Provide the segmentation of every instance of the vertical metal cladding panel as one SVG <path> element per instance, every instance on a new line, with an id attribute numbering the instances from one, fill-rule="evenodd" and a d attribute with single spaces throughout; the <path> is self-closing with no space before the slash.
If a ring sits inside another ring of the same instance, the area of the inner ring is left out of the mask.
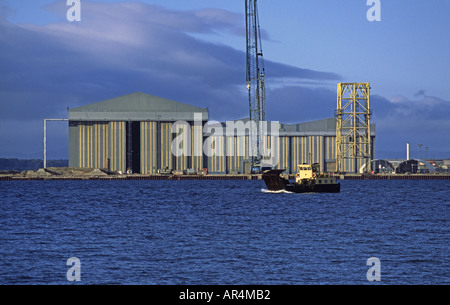
<path id="1" fill-rule="evenodd" d="M 343 171 L 345 172 L 349 172 L 349 166 L 350 162 L 348 161 L 350 161 L 347 157 L 346 159 L 344 154 L 344 159 L 342 160 L 343 166 Z M 348 154 L 349 153 L 345 154 L 348 155 Z"/>
<path id="2" fill-rule="evenodd" d="M 336 139 L 337 138 L 328 136 L 329 137 L 325 137 L 325 159 L 328 160 L 334 159 L 336 158 L 335 151 L 335 141 Z"/>
<path id="3" fill-rule="evenodd" d="M 226 148 L 228 153 L 232 149 L 234 156 L 228 159 L 227 167 L 229 172 L 233 171 L 237 173 L 245 173 L 245 167 L 244 162 L 249 162 L 250 157 L 249 137 L 247 136 L 234 136 L 232 142 L 235 146 L 230 149 L 229 144 Z M 230 142 L 226 143 L 230 144 Z"/>
<path id="4" fill-rule="evenodd" d="M 99 148 L 101 152 L 100 153 L 101 158 L 99 162 L 100 162 L 99 166 L 102 168 L 106 168 L 107 170 L 108 165 L 108 161 L 107 161 L 109 153 L 108 139 L 109 137 L 108 136 L 109 132 L 108 123 L 104 122 L 103 122 L 99 124 L 100 138 L 100 143 Z"/>
<path id="5" fill-rule="evenodd" d="M 300 156 L 301 156 L 299 164 L 305 164 L 309 162 L 309 156 L 308 154 L 310 146 L 308 139 L 309 138 L 305 136 L 300 138 Z"/>
<path id="6" fill-rule="evenodd" d="M 227 166 L 226 171 L 229 173 L 237 173 L 239 170 L 239 158 L 237 148 L 237 137 L 235 136 L 229 136 L 225 138 L 226 144 L 226 164 Z"/>
<path id="7" fill-rule="evenodd" d="M 78 150 L 78 159 L 79 167 L 94 168 L 105 168 L 108 151 L 107 140 L 108 136 L 108 127 L 107 123 L 101 122 L 83 122 L 79 124 L 78 129 L 79 134 L 78 137 L 79 141 Z"/>
<path id="8" fill-rule="evenodd" d="M 235 136 L 233 141 L 234 145 L 233 154 L 234 152 L 233 163 L 234 172 L 239 173 L 245 173 L 244 162 L 249 160 L 249 138 L 248 136 L 238 135 L 240 136 Z"/>
<path id="9" fill-rule="evenodd" d="M 126 141 L 125 137 L 126 133 L 126 123 L 122 121 L 118 122 L 113 121 L 109 123 L 109 130 L 110 128 L 109 137 L 109 149 L 110 167 L 112 171 L 120 171 L 125 172 L 126 162 Z"/>
<path id="10" fill-rule="evenodd" d="M 324 137 L 322 136 L 318 136 L 317 139 L 318 150 L 317 159 L 316 157 L 318 163 L 320 164 L 320 171 L 324 171 L 325 160 L 324 145 Z"/>
<path id="11" fill-rule="evenodd" d="M 343 158 L 341 162 L 342 170 L 344 172 L 349 172 L 349 167 L 350 161 L 348 157 L 349 156 L 349 152 L 345 152 L 347 153 L 343 154 Z M 338 162 L 339 162 L 338 158 L 337 161 Z"/>
<path id="12" fill-rule="evenodd" d="M 82 127 L 82 134 L 81 139 L 82 143 L 81 154 L 81 161 L 82 167 L 90 167 L 89 157 L 90 155 L 90 145 L 89 147 L 90 139 L 90 126 L 89 122 L 85 122 Z"/>
<path id="13" fill-rule="evenodd" d="M 308 164 L 310 163 L 314 163 L 315 153 L 315 140 L 314 142 L 315 137 L 313 136 L 308 136 L 308 147 L 306 159 Z"/>
<path id="14" fill-rule="evenodd" d="M 174 169 L 172 163 L 172 154 L 171 150 L 172 136 L 171 127 L 172 129 L 172 123 L 170 122 L 162 122 L 161 125 L 161 142 L 160 146 L 161 150 L 160 154 L 161 162 L 161 167 L 162 169 L 166 168 L 170 169 Z"/>
<path id="15" fill-rule="evenodd" d="M 352 158 L 350 161 L 350 168 L 349 168 L 352 173 L 354 173 L 358 171 L 358 166 L 359 160 L 356 158 Z"/>
<path id="16" fill-rule="evenodd" d="M 302 136 L 300 137 L 292 137 L 292 141 L 291 156 L 292 159 L 291 164 L 291 172 L 295 173 L 297 170 L 297 165 L 300 164 L 308 163 L 309 161 L 310 141 L 309 137 Z"/>
<path id="17" fill-rule="evenodd" d="M 289 137 L 279 137 L 279 150 L 277 158 L 278 158 L 278 163 L 276 167 L 278 169 L 284 169 L 288 171 L 290 171 L 289 164 L 289 149 L 290 151 L 289 142 Z"/>
<path id="18" fill-rule="evenodd" d="M 355 170 L 358 174 L 360 169 L 367 161 L 368 163 L 369 159 L 369 158 L 358 158 L 357 166 Z M 368 151 L 369 149 L 369 145 L 367 144 L 361 144 L 363 152 L 364 151 Z M 370 156 L 370 153 L 369 154 Z"/>
<path id="19" fill-rule="evenodd" d="M 344 166 L 344 171 L 346 172 L 353 173 L 354 171 L 354 166 L 355 168 L 354 163 L 354 158 L 348 158 L 344 160 L 346 164 L 345 168 Z"/>
<path id="20" fill-rule="evenodd" d="M 344 172 L 346 172 L 350 173 L 354 172 L 354 159 L 352 158 L 350 158 L 350 153 L 348 152 L 346 152 L 344 156 L 343 162 L 344 164 L 343 168 Z"/>
<path id="21" fill-rule="evenodd" d="M 325 157 L 324 166 L 324 170 L 328 172 L 332 172 L 336 171 L 336 157 L 335 153 L 336 137 L 331 136 L 327 136 L 325 137 L 324 138 L 324 159 Z"/>
<path id="22" fill-rule="evenodd" d="M 280 148 L 283 147 L 284 147 L 284 151 L 283 158 L 284 159 L 283 164 L 283 168 L 287 170 L 289 173 L 290 169 L 290 141 L 289 137 L 283 137 L 283 142 L 280 141 L 279 146 L 280 144 Z M 281 156 L 280 154 L 278 157 L 278 162 L 280 162 Z"/>
<path id="23" fill-rule="evenodd" d="M 152 174 L 156 172 L 157 160 L 156 161 L 157 155 L 157 139 L 156 128 L 157 130 L 156 122 L 141 122 L 141 134 L 140 132 L 141 138 L 140 142 L 141 152 L 140 156 L 141 158 L 141 173 L 146 174 Z"/>
<path id="24" fill-rule="evenodd" d="M 243 164 L 243 162 L 245 154 L 245 137 L 241 136 L 236 136 L 234 140 L 235 147 L 234 152 L 235 150 L 235 156 L 234 160 L 235 164 L 235 172 L 240 173 L 244 173 Z"/>
<path id="25" fill-rule="evenodd" d="M 225 137 L 223 136 L 219 136 L 217 137 L 218 147 L 217 162 L 218 166 L 217 168 L 219 173 L 226 173 L 226 169 L 225 165 L 226 161 L 225 158 L 226 154 L 225 149 Z"/>
<path id="26" fill-rule="evenodd" d="M 208 173 L 213 173 L 213 157 L 210 155 L 208 155 L 207 158 L 207 165 Z"/>
<path id="27" fill-rule="evenodd" d="M 188 155 L 190 155 L 192 148 L 189 149 L 189 143 L 187 143 L 191 140 L 190 136 L 190 130 L 188 131 L 187 132 L 185 128 L 180 128 L 175 135 L 176 137 L 173 144 L 176 149 L 177 149 L 177 152 L 171 152 L 176 154 L 176 156 L 175 161 L 176 159 L 175 169 L 178 171 L 182 171 L 187 169 L 188 167 Z M 175 147 L 177 145 L 178 143 L 178 147 Z M 190 126 L 189 129 L 191 128 Z"/>
<path id="28" fill-rule="evenodd" d="M 191 146 L 192 152 L 191 150 L 192 161 L 191 168 L 196 171 L 202 170 L 203 166 L 203 126 L 197 126 L 193 125 L 195 126 L 191 126 Z"/>
<path id="29" fill-rule="evenodd" d="M 205 153 L 207 156 L 207 164 L 208 172 L 211 173 L 213 172 L 213 157 L 210 152 L 209 149 L 212 149 L 213 145 L 213 144 L 209 142 L 211 139 L 212 138 L 208 137 L 206 138 L 205 139 Z M 211 148 L 209 145 L 207 144 L 211 144 Z"/>
<path id="30" fill-rule="evenodd" d="M 349 151 L 344 154 L 343 165 L 343 171 L 349 173 L 358 173 L 360 168 L 363 166 L 366 161 L 366 159 L 364 158 L 360 158 L 350 157 L 350 153 Z"/>
<path id="31" fill-rule="evenodd" d="M 336 137 L 331 137 L 331 142 L 332 140 L 331 147 L 331 159 L 335 159 L 336 161 Z"/>
<path id="32" fill-rule="evenodd" d="M 85 151 L 84 146 L 85 148 L 85 138 L 84 133 L 85 129 L 85 125 L 80 123 L 79 127 L 78 125 L 79 131 L 79 149 L 78 156 L 79 160 L 78 161 L 79 167 L 86 167 L 84 166 L 84 162 L 85 156 L 84 158 Z"/>
<path id="33" fill-rule="evenodd" d="M 244 160 L 246 160 L 250 161 L 250 140 L 249 136 L 245 136 L 244 139 L 244 144 L 243 142 L 244 148 Z M 245 168 L 243 168 L 243 172 L 245 172 Z"/>
<path id="34" fill-rule="evenodd" d="M 317 141 L 317 137 L 315 136 L 309 136 L 308 139 L 309 143 L 308 147 L 309 147 L 308 151 L 307 162 L 312 164 L 316 162 L 317 162 L 318 148 Z"/>
<path id="35" fill-rule="evenodd" d="M 245 157 L 247 160 L 250 159 L 250 140 L 249 136 L 245 136 Z"/>
<path id="36" fill-rule="evenodd" d="M 81 144 L 80 135 L 81 126 L 79 122 L 75 122 L 71 121 L 69 123 L 69 167 L 80 167 L 80 155 L 79 157 L 80 148 Z"/>
<path id="37" fill-rule="evenodd" d="M 313 138 L 312 136 L 308 136 L 308 148 L 306 152 L 306 163 L 309 163 L 307 164 L 313 163 L 314 153 L 313 154 L 314 148 L 314 143 Z"/>
<path id="38" fill-rule="evenodd" d="M 211 137 L 210 135 L 211 147 L 211 155 L 208 162 L 209 162 L 209 166 L 208 170 L 213 173 L 224 173 L 226 172 L 225 163 L 225 137 L 223 136 L 218 136 L 212 135 Z"/>
<path id="39" fill-rule="evenodd" d="M 297 137 L 293 136 L 291 139 L 291 144 L 290 148 L 288 138 L 280 137 L 280 163 L 279 168 L 285 167 L 288 168 L 290 164 L 290 172 L 295 174 L 298 164 L 310 163 L 319 163 L 321 172 L 325 170 L 326 160 L 335 159 L 335 143 L 336 139 L 333 135 L 329 137 L 325 136 L 303 136 Z M 290 152 L 290 156 L 285 152 Z"/>
<path id="40" fill-rule="evenodd" d="M 373 136 L 369 137 L 371 138 L 370 152 L 369 156 L 370 154 L 370 158 L 367 158 L 370 159 L 370 161 L 375 159 L 374 156 L 373 151 L 374 153 L 374 145 L 375 147 L 374 138 Z M 373 170 L 375 169 L 371 167 L 371 170 Z M 366 158 L 366 160 L 367 162 L 368 160 Z"/>
<path id="41" fill-rule="evenodd" d="M 290 165 L 291 163 L 290 171 L 291 173 L 295 173 L 296 172 L 296 168 L 299 161 L 298 149 L 299 143 L 298 145 L 299 139 L 299 137 L 291 137 L 291 145 L 290 149 L 291 151 L 290 156 L 291 154 L 291 160 Z"/>
<path id="42" fill-rule="evenodd" d="M 275 167 L 277 169 L 285 169 L 285 167 L 283 167 L 284 162 L 284 148 L 285 148 L 283 144 L 284 141 L 283 140 L 284 137 L 280 137 L 279 140 L 278 152 L 277 153 L 278 161 Z"/>
<path id="43" fill-rule="evenodd" d="M 267 136 L 263 136 L 265 137 L 262 137 L 260 145 L 259 146 L 261 147 L 259 147 L 262 158 L 264 159 L 266 158 L 268 154 L 268 150 L 270 142 L 270 140 Z"/>
<path id="44" fill-rule="evenodd" d="M 284 139 L 284 142 L 277 136 L 268 135 L 263 137 L 262 142 L 260 146 L 262 150 L 261 152 L 263 159 L 263 161 L 267 159 L 267 163 L 274 162 L 275 168 L 280 168 L 287 169 L 289 152 L 288 150 L 289 138 L 287 137 L 280 137 Z M 284 143 L 283 145 L 280 143 Z"/>
<path id="45" fill-rule="evenodd" d="M 248 154 L 248 136 L 239 136 L 237 139 L 237 151 L 239 155 L 239 170 L 237 170 L 241 173 L 245 173 L 245 171 L 244 160 L 248 160 L 249 159 Z"/>
<path id="46" fill-rule="evenodd" d="M 83 123 L 80 127 L 80 149 L 79 153 L 80 161 L 80 167 L 85 168 L 83 167 L 88 167 L 87 156 L 88 156 L 87 149 L 88 140 L 87 136 L 87 132 L 88 128 L 87 123 Z"/>
<path id="47" fill-rule="evenodd" d="M 227 169 L 229 173 L 244 173 L 243 163 L 244 159 L 248 159 L 248 146 L 246 146 L 246 136 L 234 136 L 232 137 L 228 137 L 227 140 L 226 151 L 227 149 Z"/>
<path id="48" fill-rule="evenodd" d="M 235 158 L 235 137 L 233 136 L 229 136 L 225 137 L 225 160 L 226 158 L 225 167 L 226 165 L 225 171 L 228 173 L 234 173 L 236 172 L 236 168 L 235 163 L 236 165 Z"/>
<path id="49" fill-rule="evenodd" d="M 323 137 L 321 136 L 308 136 L 308 147 L 306 155 L 306 163 L 317 163 L 321 164 L 321 170 L 323 170 L 322 166 L 323 160 Z"/>
<path id="50" fill-rule="evenodd" d="M 204 138 L 204 152 L 207 158 L 207 165 L 208 173 L 212 173 L 213 171 L 214 166 L 213 161 L 213 157 L 212 153 L 214 148 L 215 148 L 215 144 L 212 140 L 212 137 L 210 136 Z"/>
<path id="51" fill-rule="evenodd" d="M 291 153 L 290 151 L 291 160 L 290 165 L 291 163 L 290 171 L 291 173 L 295 173 L 296 171 L 297 165 L 299 161 L 298 149 L 299 143 L 298 145 L 299 139 L 299 137 L 291 137 L 291 148 L 290 146 Z"/>

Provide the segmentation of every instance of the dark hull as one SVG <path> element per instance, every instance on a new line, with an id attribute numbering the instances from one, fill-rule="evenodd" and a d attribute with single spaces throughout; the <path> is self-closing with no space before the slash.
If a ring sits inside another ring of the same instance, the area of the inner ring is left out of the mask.
<path id="1" fill-rule="evenodd" d="M 287 179 L 280 177 L 280 174 L 285 170 L 270 170 L 263 173 L 262 177 L 269 191 L 276 191 L 285 190 L 291 192 L 298 193 L 317 192 L 336 193 L 340 193 L 340 183 L 332 184 L 317 184 L 313 181 L 309 181 L 308 183 L 299 183 L 291 182 Z"/>
<path id="2" fill-rule="evenodd" d="M 339 193 L 340 191 L 340 183 L 332 184 L 322 184 L 322 185 L 311 183 L 305 184 L 293 183 L 291 184 L 287 184 L 285 188 L 286 191 L 297 193 L 316 192 L 335 193 Z"/>

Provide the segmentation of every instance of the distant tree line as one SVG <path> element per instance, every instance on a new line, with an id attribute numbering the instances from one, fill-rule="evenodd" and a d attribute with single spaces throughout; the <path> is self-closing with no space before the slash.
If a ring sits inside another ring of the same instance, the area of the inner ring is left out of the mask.
<path id="1" fill-rule="evenodd" d="M 43 159 L 28 159 L 6 158 L 0 158 L 0 170 L 14 170 L 18 171 L 31 170 L 36 170 L 43 167 Z M 47 167 L 68 167 L 68 160 L 64 160 L 47 160 Z"/>

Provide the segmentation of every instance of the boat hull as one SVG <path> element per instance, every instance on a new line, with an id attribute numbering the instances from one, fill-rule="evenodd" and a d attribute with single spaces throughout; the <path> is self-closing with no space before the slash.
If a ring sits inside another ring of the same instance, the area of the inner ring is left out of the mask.
<path id="1" fill-rule="evenodd" d="M 290 192 L 299 193 L 315 192 L 326 193 L 339 193 L 340 191 L 340 183 L 332 184 L 324 184 L 320 185 L 320 184 L 309 183 L 305 184 L 294 183 L 290 184 L 287 184 L 285 190 Z"/>

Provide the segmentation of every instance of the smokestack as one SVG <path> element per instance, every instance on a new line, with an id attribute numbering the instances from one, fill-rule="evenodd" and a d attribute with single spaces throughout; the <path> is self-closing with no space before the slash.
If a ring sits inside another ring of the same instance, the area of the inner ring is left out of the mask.
<path id="1" fill-rule="evenodd" d="M 411 143 L 407 142 L 406 145 L 406 160 L 410 160 L 410 149 L 409 144 Z"/>

